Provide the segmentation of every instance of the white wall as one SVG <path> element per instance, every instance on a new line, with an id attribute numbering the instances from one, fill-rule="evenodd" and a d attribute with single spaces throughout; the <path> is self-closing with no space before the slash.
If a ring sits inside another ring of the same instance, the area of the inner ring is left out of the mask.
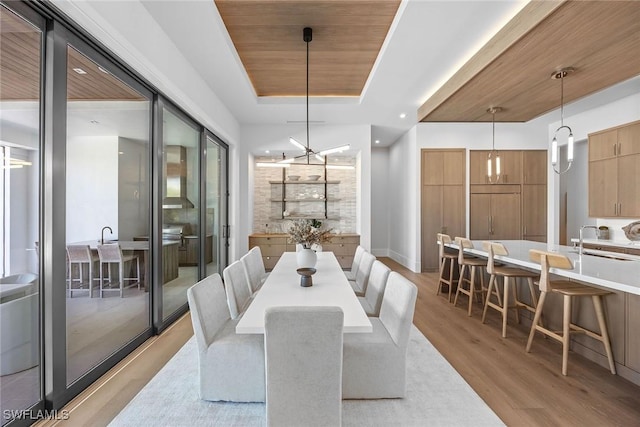
<path id="1" fill-rule="evenodd" d="M 287 138 L 291 136 L 300 141 L 305 141 L 306 137 L 303 130 L 297 130 L 300 126 L 294 128 L 290 125 L 244 125 L 241 129 L 240 143 L 238 147 L 239 171 L 238 190 L 239 222 L 236 226 L 238 241 L 238 250 L 235 254 L 236 259 L 248 250 L 248 235 L 252 234 L 253 222 L 253 168 L 254 158 L 252 153 L 262 153 L 267 149 L 275 151 L 274 147 L 282 147 L 284 142 L 286 150 L 292 150 Z M 356 208 L 359 212 L 356 230 L 361 236 L 361 243 L 368 251 L 371 246 L 371 152 L 370 125 L 353 125 L 335 126 L 323 125 L 311 127 L 310 132 L 312 149 L 319 150 L 346 144 L 351 144 L 350 152 L 357 155 L 356 178 L 358 191 Z"/>
<path id="2" fill-rule="evenodd" d="M 377 148 L 373 147 L 371 151 L 371 186 L 372 190 L 371 195 L 371 252 L 377 256 L 389 256 L 389 241 L 390 229 L 389 212 L 390 208 L 388 199 L 390 170 L 389 171 L 390 152 L 389 148 Z"/>
<path id="3" fill-rule="evenodd" d="M 67 139 L 67 153 L 66 176 L 67 180 L 66 201 L 66 242 L 70 243 L 100 238 L 102 226 L 111 226 L 114 235 L 108 235 L 104 238 L 118 238 L 118 136 L 106 136 L 104 137 L 76 137 Z"/>
<path id="4" fill-rule="evenodd" d="M 419 171 L 419 158 L 416 145 L 417 135 L 417 126 L 408 131 L 389 148 L 389 169 L 388 194 L 387 198 L 389 207 L 389 256 L 395 260 L 413 271 L 420 271 L 420 258 L 419 247 L 420 241 L 418 220 L 419 216 L 415 213 L 419 211 L 419 180 L 415 178 Z"/>

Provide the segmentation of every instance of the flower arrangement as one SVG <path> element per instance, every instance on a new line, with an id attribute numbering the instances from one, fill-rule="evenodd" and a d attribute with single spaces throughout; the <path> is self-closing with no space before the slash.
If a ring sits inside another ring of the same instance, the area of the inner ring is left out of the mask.
<path id="1" fill-rule="evenodd" d="M 289 241 L 294 243 L 301 244 L 304 249 L 311 249 L 312 245 L 331 241 L 329 235 L 333 229 L 322 229 L 322 224 L 320 221 L 313 219 L 297 219 L 292 221 L 291 225 L 287 231 Z"/>

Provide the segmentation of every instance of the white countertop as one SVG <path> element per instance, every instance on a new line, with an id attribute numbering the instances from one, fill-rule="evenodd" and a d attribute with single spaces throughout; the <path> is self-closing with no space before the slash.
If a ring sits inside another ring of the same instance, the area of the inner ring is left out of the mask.
<path id="1" fill-rule="evenodd" d="M 540 265 L 529 260 L 529 250 L 533 249 L 563 253 L 574 263 L 574 270 L 565 270 L 552 268 L 550 272 L 557 275 L 589 283 L 603 288 L 640 295 L 640 261 L 611 259 L 587 254 L 579 255 L 575 248 L 566 246 L 522 240 L 506 240 L 502 242 L 509 252 L 509 256 L 496 256 L 497 260 L 534 270 L 540 270 Z M 465 250 L 473 254 L 486 257 L 487 253 L 482 248 L 482 241 L 473 241 L 475 248 Z M 451 247 L 458 247 L 454 243 Z"/>
<path id="2" fill-rule="evenodd" d="M 266 308 L 274 306 L 336 306 L 341 307 L 344 313 L 343 332 L 372 332 L 372 325 L 353 290 L 350 285 L 335 256 L 332 252 L 319 252 L 316 267 L 317 272 L 312 276 L 313 286 L 304 288 L 300 286 L 300 277 L 297 273 L 296 253 L 292 252 L 285 252 L 280 259 L 262 286 L 236 326 L 236 334 L 264 334 L 264 318 Z"/>

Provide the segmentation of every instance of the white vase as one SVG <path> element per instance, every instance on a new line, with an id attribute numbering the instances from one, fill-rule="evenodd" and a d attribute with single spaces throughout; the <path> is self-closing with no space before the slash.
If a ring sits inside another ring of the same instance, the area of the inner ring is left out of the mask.
<path id="1" fill-rule="evenodd" d="M 317 261 L 317 253 L 310 249 L 300 249 L 296 254 L 297 264 L 299 268 L 315 268 Z"/>

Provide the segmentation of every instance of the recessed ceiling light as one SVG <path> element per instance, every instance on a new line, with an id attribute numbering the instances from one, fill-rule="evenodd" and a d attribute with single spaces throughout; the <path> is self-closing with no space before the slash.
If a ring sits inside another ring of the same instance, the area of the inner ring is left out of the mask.
<path id="1" fill-rule="evenodd" d="M 73 68 L 73 72 L 74 71 L 78 74 L 83 75 L 88 73 L 81 68 Z"/>
<path id="2" fill-rule="evenodd" d="M 100 123 L 96 120 L 91 120 L 90 123 L 93 124 L 97 124 Z"/>
<path id="3" fill-rule="evenodd" d="M 100 66 L 98 66 L 98 70 L 106 74 L 109 74 L 109 72 Z"/>
<path id="4" fill-rule="evenodd" d="M 398 116 L 402 119 L 406 118 L 406 113 L 402 113 Z"/>
<path id="5" fill-rule="evenodd" d="M 375 141 L 375 144 L 379 144 L 380 142 L 379 138 L 378 140 L 377 138 Z"/>

